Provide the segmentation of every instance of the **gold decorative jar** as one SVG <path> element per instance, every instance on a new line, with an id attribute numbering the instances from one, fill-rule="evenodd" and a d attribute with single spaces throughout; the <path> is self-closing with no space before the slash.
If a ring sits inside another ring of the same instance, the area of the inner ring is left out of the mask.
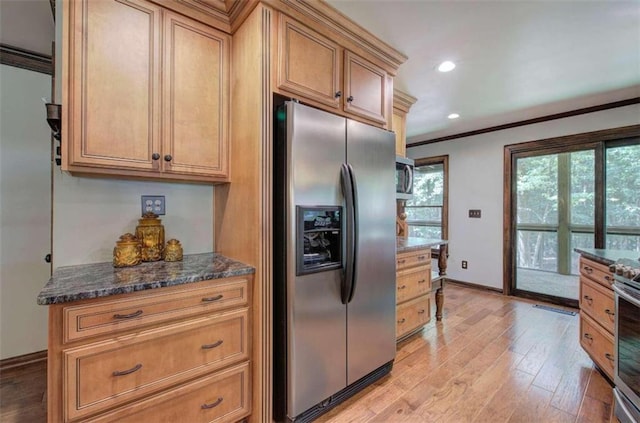
<path id="1" fill-rule="evenodd" d="M 168 262 L 183 261 L 183 249 L 181 245 L 179 240 L 175 239 L 172 239 L 167 242 L 164 253 L 164 260 Z"/>
<path id="2" fill-rule="evenodd" d="M 151 212 L 147 212 L 142 216 L 136 229 L 136 236 L 140 242 L 142 247 L 142 261 L 146 262 L 153 261 L 157 261 L 163 259 L 164 243 L 164 227 L 157 215 Z"/>
<path id="3" fill-rule="evenodd" d="M 132 233 L 126 233 L 119 238 L 113 251 L 113 267 L 123 267 L 134 266 L 141 263 L 142 257 L 142 251 L 140 242 Z"/>

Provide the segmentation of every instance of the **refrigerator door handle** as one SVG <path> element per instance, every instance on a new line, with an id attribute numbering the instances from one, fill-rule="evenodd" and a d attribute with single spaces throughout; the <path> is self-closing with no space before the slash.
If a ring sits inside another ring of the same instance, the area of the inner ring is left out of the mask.
<path id="1" fill-rule="evenodd" d="M 353 234 L 355 219 L 353 197 L 353 189 L 352 180 L 348 164 L 342 164 L 341 169 L 341 186 L 346 205 L 345 222 L 345 260 L 341 291 L 341 302 L 346 305 L 349 301 L 352 290 L 353 278 L 355 267 L 354 255 L 355 249 L 355 238 Z"/>
<path id="2" fill-rule="evenodd" d="M 348 162 L 346 165 L 348 169 L 350 177 L 352 190 L 352 220 L 351 218 L 352 227 L 351 232 L 353 248 L 352 257 L 352 265 L 351 286 L 349 296 L 347 302 L 351 302 L 355 293 L 357 277 L 358 247 L 358 236 L 359 234 L 357 217 L 358 215 L 358 202 L 357 185 L 354 171 L 351 165 Z"/>

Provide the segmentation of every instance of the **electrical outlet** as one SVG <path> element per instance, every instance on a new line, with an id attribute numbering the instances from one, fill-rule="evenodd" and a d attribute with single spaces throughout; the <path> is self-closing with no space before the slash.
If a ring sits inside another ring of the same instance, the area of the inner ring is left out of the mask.
<path id="1" fill-rule="evenodd" d="M 468 262 L 465 260 L 463 260 L 461 264 L 462 269 L 467 269 L 468 267 Z"/>
<path id="2" fill-rule="evenodd" d="M 479 209 L 470 209 L 469 212 L 469 218 L 481 218 L 481 210 Z"/>
<path id="3" fill-rule="evenodd" d="M 156 196 L 142 195 L 141 198 L 141 208 L 142 214 L 149 212 L 152 212 L 157 215 L 165 215 L 165 196 Z"/>

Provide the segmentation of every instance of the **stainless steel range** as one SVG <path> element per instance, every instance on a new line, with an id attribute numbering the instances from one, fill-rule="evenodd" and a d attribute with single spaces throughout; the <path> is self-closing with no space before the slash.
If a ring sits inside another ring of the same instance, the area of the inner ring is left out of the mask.
<path id="1" fill-rule="evenodd" d="M 615 369 L 614 380 L 615 386 L 614 390 L 615 410 L 616 417 L 623 423 L 640 423 L 640 261 L 625 259 L 620 259 L 614 265 L 610 266 L 610 270 L 615 273 L 615 281 L 613 285 L 616 306 L 615 317 Z"/>

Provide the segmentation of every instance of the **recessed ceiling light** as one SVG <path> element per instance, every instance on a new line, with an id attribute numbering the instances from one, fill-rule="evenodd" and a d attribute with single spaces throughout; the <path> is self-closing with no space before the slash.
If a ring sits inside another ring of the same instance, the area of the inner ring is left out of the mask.
<path id="1" fill-rule="evenodd" d="M 452 70 L 456 67 L 455 63 L 454 63 L 450 61 L 444 61 L 438 66 L 438 70 L 441 72 L 448 72 Z"/>
<path id="2" fill-rule="evenodd" d="M 448 115 L 448 118 L 451 119 L 456 119 L 460 117 L 460 115 L 456 113 L 452 113 Z"/>

